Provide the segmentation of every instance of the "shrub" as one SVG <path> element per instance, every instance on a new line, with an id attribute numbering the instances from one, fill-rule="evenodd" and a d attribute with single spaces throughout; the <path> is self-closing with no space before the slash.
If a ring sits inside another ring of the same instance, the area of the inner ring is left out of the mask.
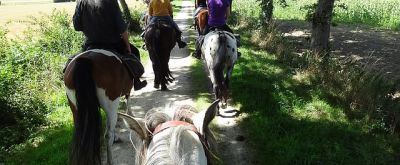
<path id="1" fill-rule="evenodd" d="M 80 46 L 83 40 L 83 36 L 79 33 L 74 31 L 70 23 L 70 18 L 65 11 L 54 11 L 49 15 L 43 15 L 39 18 L 32 18 L 27 23 L 30 28 L 26 32 L 26 37 L 20 41 L 10 41 L 5 37 L 6 31 L 0 28 L 0 109 L 2 115 L 0 115 L 0 156 L 0 160 L 4 160 L 10 149 L 14 145 L 24 141 L 43 125 L 47 122 L 46 116 L 58 106 L 65 105 L 65 98 L 59 98 L 66 96 L 58 94 L 64 91 L 62 80 L 62 70 L 67 56 L 76 53 L 80 50 Z M 56 103 L 55 100 L 61 100 Z"/>

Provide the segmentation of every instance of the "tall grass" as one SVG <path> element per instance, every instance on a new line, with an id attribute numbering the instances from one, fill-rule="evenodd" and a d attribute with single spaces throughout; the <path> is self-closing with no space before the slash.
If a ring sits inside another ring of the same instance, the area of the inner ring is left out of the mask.
<path id="1" fill-rule="evenodd" d="M 7 121 L 1 124 L 1 160 L 4 161 L 7 156 L 18 151 L 20 147 L 19 143 L 23 143 L 27 138 L 35 138 L 37 131 L 49 128 L 45 126 L 56 127 L 56 124 L 52 123 L 49 115 L 54 113 L 58 108 L 66 106 L 66 100 L 63 93 L 62 70 L 67 57 L 79 51 L 79 47 L 83 40 L 83 37 L 72 29 L 69 22 L 70 18 L 65 12 L 57 11 L 53 11 L 51 15 L 44 15 L 38 18 L 31 18 L 31 21 L 25 22 L 31 28 L 25 32 L 25 37 L 18 40 L 10 40 L 5 37 L 6 33 L 1 33 L 3 39 L 1 43 L 2 47 L 0 49 L 2 53 L 0 80 L 0 102 L 2 114 L 2 121 Z M 37 145 L 36 140 L 33 144 Z"/>
<path id="2" fill-rule="evenodd" d="M 343 7 L 335 7 L 333 21 L 337 23 L 356 24 L 364 24 L 383 28 L 388 29 L 396 30 L 400 30 L 400 1 L 396 0 L 360 0 L 356 1 L 352 0 L 341 0 L 336 2 L 335 1 L 336 6 L 345 6 Z M 279 19 L 292 20 L 305 20 L 306 14 L 305 6 L 310 5 L 318 1 L 315 0 L 287 0 L 289 6 L 285 8 L 275 4 L 274 17 Z"/>

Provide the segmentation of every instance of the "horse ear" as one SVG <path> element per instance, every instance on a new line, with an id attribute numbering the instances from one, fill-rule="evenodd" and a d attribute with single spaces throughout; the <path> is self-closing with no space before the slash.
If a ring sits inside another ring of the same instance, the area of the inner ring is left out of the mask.
<path id="1" fill-rule="evenodd" d="M 192 119 L 193 123 L 201 135 L 204 135 L 205 132 L 207 132 L 209 123 L 213 120 L 215 116 L 218 109 L 217 108 L 218 104 L 220 101 L 221 100 L 217 99 L 207 108 L 207 110 L 202 111 L 193 116 Z"/>
<path id="2" fill-rule="evenodd" d="M 136 119 L 129 115 L 118 112 L 118 116 L 125 120 L 124 121 L 124 122 L 127 127 L 134 131 L 139 135 L 142 140 L 147 140 L 148 138 L 148 136 L 144 128 L 145 124 L 143 120 L 141 119 Z"/>

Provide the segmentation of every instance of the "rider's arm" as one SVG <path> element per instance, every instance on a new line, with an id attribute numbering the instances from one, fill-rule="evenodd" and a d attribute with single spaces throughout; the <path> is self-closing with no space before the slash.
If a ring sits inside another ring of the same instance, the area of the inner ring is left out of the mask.
<path id="1" fill-rule="evenodd" d="M 82 10 L 82 5 L 81 7 L 82 3 L 80 2 L 78 2 L 76 6 L 74 15 L 73 16 L 73 25 L 75 30 L 78 31 L 82 31 L 83 29 L 81 14 Z"/>
<path id="2" fill-rule="evenodd" d="M 173 18 L 173 13 L 172 4 L 170 3 L 168 3 L 168 11 L 171 17 Z"/>
<path id="3" fill-rule="evenodd" d="M 230 5 L 226 10 L 225 14 L 225 18 L 228 19 L 228 17 L 229 17 L 231 13 L 231 10 Z"/>
<path id="4" fill-rule="evenodd" d="M 153 3 L 151 0 L 150 3 L 148 6 L 149 10 L 148 8 L 148 12 L 149 16 L 153 16 L 154 15 L 153 11 L 154 13 L 153 8 Z"/>

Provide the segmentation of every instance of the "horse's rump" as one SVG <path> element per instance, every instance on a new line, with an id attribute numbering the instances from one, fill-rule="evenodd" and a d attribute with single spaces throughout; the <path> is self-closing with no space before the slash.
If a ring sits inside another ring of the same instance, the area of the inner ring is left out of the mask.
<path id="1" fill-rule="evenodd" d="M 66 88 L 67 97 L 74 117 L 74 129 L 71 155 L 70 160 L 70 164 L 100 164 L 100 148 L 101 118 L 99 110 L 100 105 L 107 114 L 107 158 L 108 163 L 112 163 L 111 146 L 114 139 L 114 132 L 116 120 L 116 109 L 118 108 L 119 98 L 122 95 L 129 95 L 133 82 L 127 69 L 119 58 L 109 51 L 101 50 L 92 50 L 81 53 L 73 58 L 65 70 L 64 81 Z"/>
<path id="2" fill-rule="evenodd" d="M 203 34 L 204 32 L 204 30 L 208 22 L 208 12 L 207 8 L 200 8 L 200 9 L 195 16 L 195 26 L 197 30 L 199 35 Z"/>

